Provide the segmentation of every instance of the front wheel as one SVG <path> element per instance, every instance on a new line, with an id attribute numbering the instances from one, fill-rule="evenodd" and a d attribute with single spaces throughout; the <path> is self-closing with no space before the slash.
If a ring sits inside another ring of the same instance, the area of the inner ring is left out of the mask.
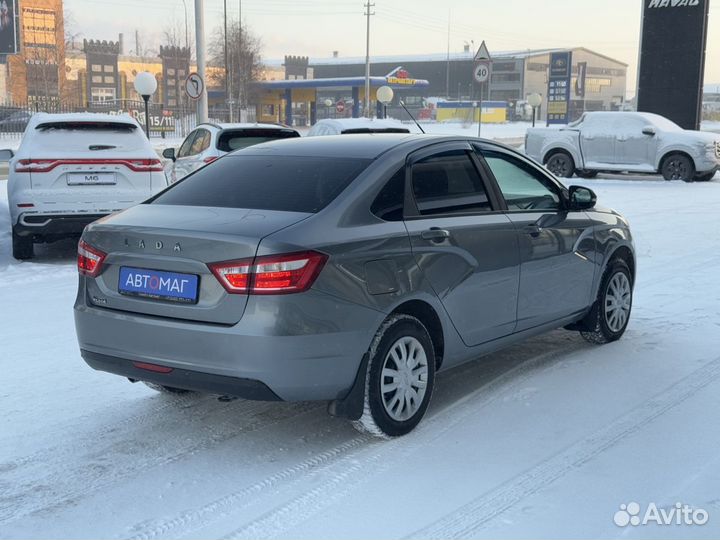
<path id="1" fill-rule="evenodd" d="M 598 176 L 598 171 L 584 170 L 578 170 L 575 174 L 579 177 L 585 179 L 592 179 Z"/>
<path id="2" fill-rule="evenodd" d="M 669 181 L 676 180 L 682 180 L 686 182 L 690 182 L 694 181 L 695 171 L 694 165 L 688 157 L 682 154 L 672 154 L 664 160 L 661 172 L 665 180 Z"/>
<path id="3" fill-rule="evenodd" d="M 562 178 L 571 178 L 575 171 L 575 164 L 573 158 L 568 154 L 564 152 L 555 152 L 548 157 L 546 164 L 547 169 L 556 176 Z"/>
<path id="4" fill-rule="evenodd" d="M 417 318 L 407 315 L 395 315 L 386 320 L 377 333 L 370 348 L 365 387 L 364 408 L 361 418 L 353 423 L 359 431 L 383 438 L 402 436 L 413 430 L 422 419 L 427 409 L 434 385 L 435 373 L 435 357 L 432 339 L 424 325 Z"/>
<path id="5" fill-rule="evenodd" d="M 606 344 L 620 339 L 625 332 L 631 315 L 633 296 L 633 277 L 626 263 L 620 259 L 615 259 L 608 266 L 603 277 L 597 299 L 590 312 L 582 322 L 581 334 L 587 341 L 597 344 Z"/>

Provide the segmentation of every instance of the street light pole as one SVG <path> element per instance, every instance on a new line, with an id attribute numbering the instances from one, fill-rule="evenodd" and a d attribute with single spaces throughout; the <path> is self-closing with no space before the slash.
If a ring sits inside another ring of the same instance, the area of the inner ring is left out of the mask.
<path id="1" fill-rule="evenodd" d="M 365 5 L 366 11 L 365 10 L 366 22 L 366 52 L 365 75 L 364 116 L 371 118 L 370 105 L 370 30 L 370 16 L 375 14 L 370 9 L 376 5 L 368 0 Z"/>
<path id="2" fill-rule="evenodd" d="M 208 115 L 207 84 L 205 80 L 206 73 L 205 52 L 204 15 L 204 0 L 195 0 L 195 13 L 196 47 L 197 69 L 199 76 L 204 82 L 202 91 L 197 103 L 197 123 L 207 123 Z"/>
<path id="3" fill-rule="evenodd" d="M 157 81 L 154 75 L 145 71 L 137 74 L 134 83 L 135 90 L 143 99 L 145 107 L 145 125 L 147 138 L 150 139 L 150 126 L 149 103 L 150 97 L 154 94 L 157 89 Z"/>
<path id="4" fill-rule="evenodd" d="M 148 95 L 142 95 L 142 97 L 144 101 L 145 110 L 145 114 L 146 134 L 148 139 L 150 139 L 150 123 L 149 106 L 149 102 L 150 96 Z"/>

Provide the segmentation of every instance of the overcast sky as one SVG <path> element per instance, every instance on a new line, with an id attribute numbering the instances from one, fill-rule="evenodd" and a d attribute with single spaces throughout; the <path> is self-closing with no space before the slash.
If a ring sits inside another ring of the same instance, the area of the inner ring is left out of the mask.
<path id="1" fill-rule="evenodd" d="M 476 48 L 484 38 L 491 52 L 535 48 L 584 46 L 630 64 L 628 85 L 634 95 L 642 0 L 448 0 L 375 0 L 374 15 L 371 19 L 371 54 L 413 54 L 446 52 L 448 45 L 448 19 L 450 23 L 450 49 L 461 52 L 464 43 L 473 41 Z M 276 59 L 288 54 L 327 57 L 336 49 L 342 56 L 365 56 L 365 23 L 362 0 L 231 0 L 227 0 L 229 17 L 237 19 L 241 1 L 244 22 L 262 41 L 263 58 Z M 174 25 L 184 33 L 185 14 L 182 0 L 64 0 L 72 18 L 74 31 L 89 39 L 116 39 L 119 32 L 126 33 L 126 51 L 134 49 L 134 32 L 138 29 L 146 47 L 156 47 L 165 28 Z M 711 0 L 711 14 L 707 56 L 706 83 L 720 84 L 720 0 Z M 205 0 L 206 30 L 209 36 L 222 22 L 223 0 Z M 194 0 L 186 0 L 191 36 L 194 31 Z"/>

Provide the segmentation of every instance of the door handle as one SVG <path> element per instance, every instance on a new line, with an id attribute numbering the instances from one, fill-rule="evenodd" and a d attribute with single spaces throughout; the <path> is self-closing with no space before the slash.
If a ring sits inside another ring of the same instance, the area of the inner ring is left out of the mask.
<path id="1" fill-rule="evenodd" d="M 543 229 L 539 225 L 535 224 L 531 224 L 524 227 L 523 231 L 533 237 L 538 237 L 541 233 Z"/>
<path id="2" fill-rule="evenodd" d="M 421 233 L 421 237 L 426 240 L 436 243 L 440 243 L 449 238 L 450 236 L 450 231 L 438 228 L 432 228 Z"/>

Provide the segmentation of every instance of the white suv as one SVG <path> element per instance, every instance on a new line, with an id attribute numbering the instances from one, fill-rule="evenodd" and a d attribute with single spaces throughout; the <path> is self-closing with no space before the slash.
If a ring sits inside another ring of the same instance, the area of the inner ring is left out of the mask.
<path id="1" fill-rule="evenodd" d="M 55 114 L 38 113 L 30 119 L 17 154 L 3 149 L 2 154 L 9 159 L 8 198 L 12 226 L 13 256 L 17 259 L 32 258 L 34 243 L 51 242 L 66 237 L 79 236 L 87 224 L 101 217 L 139 203 L 167 186 L 161 162 L 139 124 L 132 117 L 89 113 Z"/>
<path id="2" fill-rule="evenodd" d="M 186 138 L 176 153 L 175 148 L 168 148 L 164 150 L 163 157 L 172 161 L 166 169 L 166 174 L 170 182 L 173 183 L 207 164 L 232 151 L 272 140 L 300 137 L 299 133 L 294 129 L 283 125 L 251 123 L 237 124 L 221 123 L 205 123 L 197 126 Z"/>

